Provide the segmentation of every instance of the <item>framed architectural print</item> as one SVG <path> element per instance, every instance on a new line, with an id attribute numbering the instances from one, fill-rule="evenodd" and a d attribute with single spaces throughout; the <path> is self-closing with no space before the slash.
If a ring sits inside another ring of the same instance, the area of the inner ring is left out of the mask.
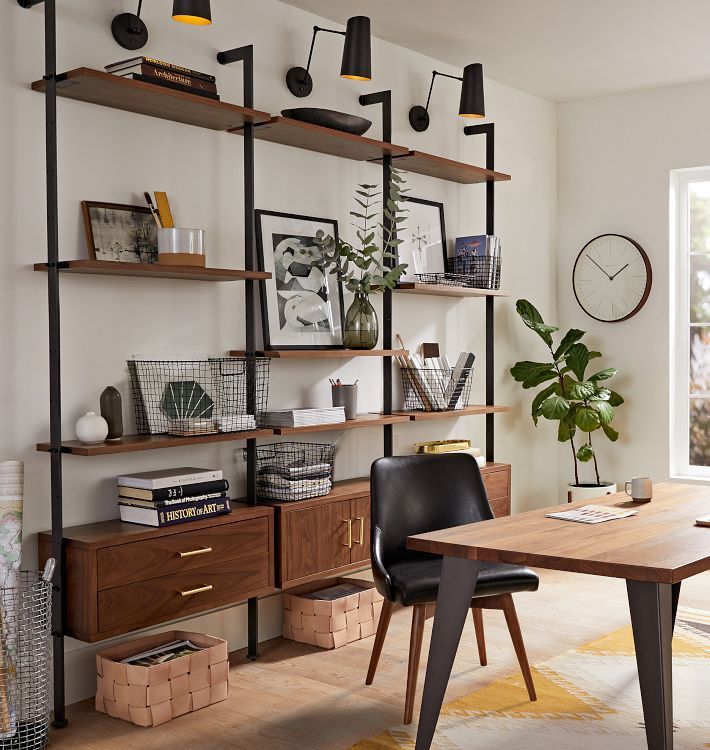
<path id="1" fill-rule="evenodd" d="M 398 262 L 408 264 L 408 269 L 400 281 L 407 282 L 417 282 L 417 276 L 423 274 L 442 273 L 446 272 L 447 251 L 443 203 L 417 198 L 405 197 L 402 206 L 407 210 L 406 219 L 399 233 L 399 238 L 404 241 L 398 246 Z"/>
<path id="2" fill-rule="evenodd" d="M 261 304 L 264 344 L 266 350 L 314 349 L 343 348 L 342 322 L 344 317 L 342 288 L 335 275 L 328 272 L 322 249 L 314 242 L 319 230 L 338 240 L 338 221 L 269 211 L 256 210 L 257 245 L 259 269 L 271 273 L 272 279 L 261 282 Z"/>
<path id="3" fill-rule="evenodd" d="M 82 210 L 89 258 L 94 260 L 139 263 L 155 263 L 158 259 L 157 226 L 149 208 L 145 206 L 137 206 L 87 201 L 82 201 Z"/>

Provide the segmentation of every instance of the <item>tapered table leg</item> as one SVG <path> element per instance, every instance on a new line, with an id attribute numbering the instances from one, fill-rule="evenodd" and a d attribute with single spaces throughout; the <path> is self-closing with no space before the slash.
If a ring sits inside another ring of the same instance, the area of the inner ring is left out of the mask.
<path id="1" fill-rule="evenodd" d="M 416 750 L 428 750 L 431 744 L 464 625 L 471 603 L 481 563 L 461 558 L 444 556 L 428 660 L 416 742 Z"/>
<path id="2" fill-rule="evenodd" d="M 672 642 L 674 611 L 674 593 L 672 585 L 647 582 L 627 581 L 627 587 L 633 630 L 647 741 L 649 750 L 673 750 Z"/>

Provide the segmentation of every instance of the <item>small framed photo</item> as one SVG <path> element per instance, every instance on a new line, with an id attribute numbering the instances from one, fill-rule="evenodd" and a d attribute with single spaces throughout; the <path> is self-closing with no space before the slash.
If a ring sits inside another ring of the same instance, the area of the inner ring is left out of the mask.
<path id="1" fill-rule="evenodd" d="M 398 246 L 398 262 L 408 264 L 408 269 L 402 281 L 417 281 L 417 275 L 423 274 L 442 273 L 446 272 L 447 248 L 443 203 L 418 198 L 406 197 L 403 206 L 407 209 L 406 220 L 398 237 L 404 241 Z"/>
<path id="2" fill-rule="evenodd" d="M 261 305 L 264 346 L 268 350 L 317 349 L 343 348 L 343 324 L 344 312 L 342 286 L 326 264 L 323 251 L 314 241 L 319 230 L 338 240 L 338 221 L 269 211 L 256 210 L 256 228 L 259 269 L 271 273 L 272 279 L 261 282 Z"/>
<path id="3" fill-rule="evenodd" d="M 148 207 L 88 201 L 82 201 L 82 210 L 89 257 L 93 260 L 138 263 L 156 263 L 158 259 L 157 225 Z"/>

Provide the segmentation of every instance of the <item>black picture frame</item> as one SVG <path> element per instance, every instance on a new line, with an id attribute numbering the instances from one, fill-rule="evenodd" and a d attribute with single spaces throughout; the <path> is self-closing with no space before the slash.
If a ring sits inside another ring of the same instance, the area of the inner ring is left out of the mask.
<path id="1" fill-rule="evenodd" d="M 408 204 L 414 204 L 429 207 L 437 210 L 441 231 L 441 241 L 442 267 L 436 270 L 429 270 L 425 273 L 444 273 L 447 271 L 448 253 L 448 248 L 445 221 L 445 212 L 443 202 L 409 196 L 402 196 L 402 205 L 405 209 Z M 408 252 L 407 257 L 402 256 L 402 252 L 407 252 L 408 248 L 407 242 L 405 237 L 405 242 L 399 245 L 397 251 L 398 259 L 398 263 L 408 263 L 409 267 L 402 281 L 416 281 L 416 274 L 422 272 L 416 268 L 412 251 Z M 404 224 L 404 231 L 411 231 L 410 227 L 412 219 L 410 211 Z"/>
<path id="2" fill-rule="evenodd" d="M 269 230 L 273 236 L 273 228 L 278 226 L 280 220 L 283 225 L 283 242 L 292 237 L 298 238 L 313 237 L 318 228 L 338 240 L 338 220 L 259 209 L 255 213 L 257 258 L 258 270 L 272 273 L 272 279 L 260 281 L 260 306 L 262 322 L 264 349 L 268 351 L 321 350 L 344 349 L 343 338 L 343 327 L 345 315 L 343 291 L 342 286 L 335 275 L 330 273 L 328 268 L 321 269 L 328 291 L 326 299 L 319 295 L 332 314 L 330 319 L 333 323 L 329 341 L 324 340 L 328 334 L 317 331 L 285 331 L 278 285 L 283 282 L 274 258 L 278 247 L 271 242 L 268 248 L 265 243 L 266 223 L 270 220 L 274 225 Z M 300 289 L 295 293 L 300 296 L 316 294 L 315 289 Z M 295 286 L 300 287 L 299 278 L 309 278 L 291 275 Z M 321 303 L 315 300 L 317 312 L 323 310 Z M 277 317 L 280 328 L 276 331 L 273 327 Z M 303 343 L 296 341 L 302 335 Z M 310 282 L 315 285 L 315 278 Z"/>

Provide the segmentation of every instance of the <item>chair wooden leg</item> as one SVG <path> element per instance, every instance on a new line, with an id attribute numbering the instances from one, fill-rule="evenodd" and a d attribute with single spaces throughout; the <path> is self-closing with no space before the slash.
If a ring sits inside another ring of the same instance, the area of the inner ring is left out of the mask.
<path id="1" fill-rule="evenodd" d="M 483 617 L 483 611 L 479 608 L 472 606 L 471 609 L 474 625 L 480 662 L 481 666 L 487 666 L 487 657 Z"/>
<path id="2" fill-rule="evenodd" d="M 388 629 L 390 623 L 393 607 L 393 603 L 385 598 L 378 623 L 378 627 L 372 653 L 365 684 L 369 686 L 373 682 Z"/>
<path id="3" fill-rule="evenodd" d="M 537 697 L 528 661 L 521 631 L 512 595 L 506 595 L 502 597 L 502 606 L 509 631 L 531 702 L 536 701 Z"/>
<path id="4" fill-rule="evenodd" d="M 413 606 L 413 611 L 409 653 L 407 682 L 404 717 L 404 724 L 407 725 L 412 723 L 414 705 L 418 673 L 426 614 L 426 605 L 422 604 Z"/>

